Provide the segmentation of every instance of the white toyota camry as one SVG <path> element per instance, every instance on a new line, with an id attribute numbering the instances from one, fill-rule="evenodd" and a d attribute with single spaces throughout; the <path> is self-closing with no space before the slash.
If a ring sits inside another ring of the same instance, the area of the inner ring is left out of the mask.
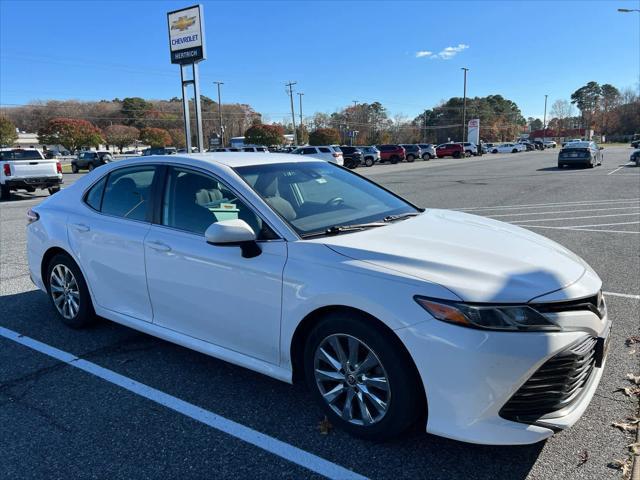
<path id="1" fill-rule="evenodd" d="M 135 158 L 101 166 L 28 212 L 28 258 L 32 281 L 47 294 L 62 321 L 73 328 L 87 325 L 98 316 L 288 382 L 303 378 L 333 423 L 361 437 L 383 439 L 399 434 L 418 421 L 430 433 L 464 441 L 490 444 L 525 444 L 539 441 L 576 422 L 594 394 L 602 374 L 610 326 L 598 276 L 584 261 L 563 247 L 535 233 L 505 223 L 454 211 L 420 208 L 351 171 L 323 161 L 278 154 L 212 153 Z"/>

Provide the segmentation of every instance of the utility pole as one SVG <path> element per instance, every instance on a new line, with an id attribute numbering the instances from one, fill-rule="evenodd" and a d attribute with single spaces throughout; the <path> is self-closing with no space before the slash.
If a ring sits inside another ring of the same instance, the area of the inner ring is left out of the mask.
<path id="1" fill-rule="evenodd" d="M 286 84 L 284 84 L 288 87 L 289 91 L 290 102 L 292 122 L 293 126 L 294 144 L 296 147 L 298 143 L 297 139 L 297 136 L 295 120 L 295 116 L 293 98 L 293 91 L 292 89 L 293 85 L 297 84 L 297 82 L 290 82 Z"/>
<path id="2" fill-rule="evenodd" d="M 302 127 L 303 121 L 302 99 L 302 96 L 305 94 L 301 92 L 296 93 L 299 97 L 299 113 L 300 123 L 300 127 Z"/>
<path id="3" fill-rule="evenodd" d="M 466 140 L 466 99 L 467 77 L 467 73 L 469 69 L 469 68 L 464 67 L 460 68 L 464 71 L 464 88 L 463 105 L 463 109 L 462 134 L 462 141 L 465 142 Z"/>
<path id="4" fill-rule="evenodd" d="M 223 147 L 225 146 L 224 137 L 224 128 L 222 122 L 221 99 L 221 91 L 220 87 L 225 83 L 218 81 L 213 82 L 217 85 L 218 103 L 219 128 L 220 142 L 220 146 Z"/>
<path id="5" fill-rule="evenodd" d="M 544 113 L 543 122 L 543 142 L 546 141 L 546 117 L 547 103 L 547 99 L 548 95 L 546 93 L 545 95 Z"/>
<path id="6" fill-rule="evenodd" d="M 425 110 L 423 114 L 423 121 L 424 125 L 423 136 L 423 143 L 426 143 L 427 129 L 427 110 Z"/>

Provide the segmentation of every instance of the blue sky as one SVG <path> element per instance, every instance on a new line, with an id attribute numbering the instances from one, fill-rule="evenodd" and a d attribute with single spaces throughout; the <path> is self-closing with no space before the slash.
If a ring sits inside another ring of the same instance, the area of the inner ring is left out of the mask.
<path id="1" fill-rule="evenodd" d="M 370 1 L 204 2 L 208 57 L 201 65 L 202 93 L 215 99 L 215 80 L 223 80 L 223 102 L 248 103 L 272 121 L 280 121 L 289 114 L 289 104 L 284 85 L 287 80 L 297 81 L 296 90 L 304 93 L 304 115 L 317 111 L 330 113 L 350 103 L 380 101 L 393 114 L 415 115 L 449 97 L 462 95 L 463 77 L 460 67 L 468 67 L 468 96 L 500 94 L 517 102 L 525 116 L 543 116 L 544 95 L 549 94 L 549 106 L 556 98 L 568 99 L 572 92 L 590 80 L 638 89 L 640 77 L 640 14 L 618 13 L 617 7 L 640 8 L 639 0 L 599 1 L 396 2 Z M 35 99 L 68 99 L 93 100 L 141 96 L 147 98 L 168 98 L 180 95 L 179 68 L 169 63 L 166 12 L 197 3 L 186 1 L 41 2 L 0 0 L 0 104 L 22 104 Z"/>

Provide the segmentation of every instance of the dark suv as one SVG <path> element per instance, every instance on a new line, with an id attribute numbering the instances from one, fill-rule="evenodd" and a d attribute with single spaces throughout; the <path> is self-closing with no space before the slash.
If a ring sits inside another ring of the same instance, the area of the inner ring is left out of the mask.
<path id="1" fill-rule="evenodd" d="M 361 151 L 357 148 L 352 146 L 340 146 L 339 149 L 343 152 L 344 166 L 348 168 L 353 169 L 362 164 L 362 155 Z"/>
<path id="2" fill-rule="evenodd" d="M 462 144 L 458 143 L 446 143 L 437 146 L 436 150 L 436 154 L 438 158 L 442 158 L 448 156 L 459 158 L 465 156 L 465 150 Z"/>
<path id="3" fill-rule="evenodd" d="M 395 164 L 406 159 L 406 154 L 405 149 L 399 145 L 390 145 L 382 145 L 376 146 L 380 152 L 380 162 L 388 161 Z"/>
<path id="4" fill-rule="evenodd" d="M 411 144 L 403 144 L 399 146 L 404 147 L 406 154 L 406 162 L 412 162 L 422 157 L 422 153 L 421 149 L 419 145 Z"/>
<path id="5" fill-rule="evenodd" d="M 87 169 L 90 171 L 97 167 L 113 161 L 113 158 L 110 152 L 104 152 L 86 151 L 78 154 L 77 158 L 73 159 L 71 162 L 71 168 L 73 173 L 78 173 L 79 170 L 83 169 Z"/>

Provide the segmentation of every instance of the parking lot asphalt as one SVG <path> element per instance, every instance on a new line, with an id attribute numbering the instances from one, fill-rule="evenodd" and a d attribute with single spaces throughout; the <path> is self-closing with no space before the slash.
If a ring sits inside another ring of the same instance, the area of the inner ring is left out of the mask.
<path id="1" fill-rule="evenodd" d="M 582 419 L 572 428 L 536 445 L 509 447 L 478 446 L 435 437 L 418 429 L 401 439 L 386 443 L 364 442 L 332 429 L 325 435 L 319 425 L 324 416 L 302 385 L 291 386 L 104 320 L 91 329 L 75 331 L 61 325 L 43 293 L 35 290 L 29 279 L 25 251 L 25 210 L 45 198 L 47 194 L 15 194 L 10 201 L 0 203 L 0 327 L 22 334 L 152 388 L 320 458 L 339 468 L 330 475 L 338 479 L 352 471 L 369 478 L 484 479 L 592 479 L 621 478 L 620 471 L 606 466 L 616 459 L 626 459 L 634 436 L 610 425 L 638 414 L 638 397 L 627 397 L 619 389 L 630 385 L 625 374 L 639 374 L 640 344 L 631 343 L 639 336 L 640 276 L 640 169 L 627 165 L 630 148 L 606 148 L 604 165 L 591 169 L 556 169 L 556 150 L 376 166 L 356 170 L 424 207 L 461 210 L 517 224 L 561 243 L 585 259 L 603 279 L 609 311 L 614 323 L 608 360 L 600 387 Z M 320 478 L 306 463 L 265 450 L 107 380 L 0 336 L 0 478 Z M 67 185 L 79 176 L 65 175 Z"/>

